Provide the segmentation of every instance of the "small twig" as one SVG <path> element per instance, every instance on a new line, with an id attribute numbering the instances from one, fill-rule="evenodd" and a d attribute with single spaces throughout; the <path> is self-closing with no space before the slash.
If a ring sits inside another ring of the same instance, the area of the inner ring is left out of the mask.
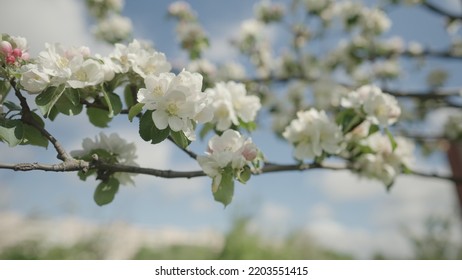
<path id="1" fill-rule="evenodd" d="M 449 17 L 447 18 L 453 19 L 457 19 L 461 20 L 462 19 L 462 15 L 453 13 L 448 11 L 446 11 L 437 6 L 433 4 L 428 1 L 423 1 L 422 4 L 424 7 L 433 12 L 442 16 Z"/>
<path id="2" fill-rule="evenodd" d="M 194 152 L 186 148 L 184 148 L 180 146 L 175 142 L 171 136 L 168 136 L 168 139 L 173 143 L 180 149 L 190 157 L 195 160 L 197 159 L 197 154 Z"/>
<path id="3" fill-rule="evenodd" d="M 14 90 L 15 94 L 20 101 L 20 105 L 22 109 L 22 120 L 23 122 L 32 126 L 38 130 L 41 134 L 51 142 L 58 154 L 57 158 L 66 161 L 70 161 L 74 160 L 65 150 L 56 138 L 52 135 L 35 120 L 32 114 L 29 106 L 25 97 L 23 96 L 18 88 L 16 83 L 14 79 L 10 80 L 11 85 Z"/>

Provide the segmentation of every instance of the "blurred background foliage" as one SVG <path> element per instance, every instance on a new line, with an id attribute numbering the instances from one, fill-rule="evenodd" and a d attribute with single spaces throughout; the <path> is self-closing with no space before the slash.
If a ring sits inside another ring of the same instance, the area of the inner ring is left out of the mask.
<path id="1" fill-rule="evenodd" d="M 333 251 L 320 245 L 304 231 L 295 231 L 282 238 L 269 238 L 251 228 L 251 219 L 245 218 L 239 218 L 234 221 L 232 228 L 225 234 L 223 244 L 220 249 L 211 246 L 188 244 L 176 244 L 165 246 L 142 246 L 128 259 L 145 260 L 194 260 L 207 259 L 228 260 L 279 259 L 283 260 L 298 259 L 328 259 L 333 260 L 356 259 L 353 255 L 346 252 Z M 84 238 L 71 245 L 47 245 L 38 238 L 21 241 L 3 248 L 0 252 L 0 259 L 31 260 L 49 259 L 54 260 L 87 259 L 107 259 L 107 234 L 96 234 L 88 238 Z M 403 233 L 409 241 L 413 249 L 413 254 L 408 257 L 409 259 L 436 260 L 462 259 L 462 245 L 451 241 L 451 223 L 443 218 L 429 217 L 423 226 L 423 234 L 416 234 L 403 228 Z M 369 258 L 373 259 L 393 259 L 395 258 L 378 252 Z"/>

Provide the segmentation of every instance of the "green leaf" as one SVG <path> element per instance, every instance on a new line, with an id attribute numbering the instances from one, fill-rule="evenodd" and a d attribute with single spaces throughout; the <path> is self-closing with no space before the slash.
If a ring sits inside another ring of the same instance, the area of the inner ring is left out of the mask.
<path id="1" fill-rule="evenodd" d="M 80 179 L 80 180 L 85 181 L 86 181 L 87 178 L 95 174 L 96 173 L 96 169 L 91 169 L 86 172 L 80 171 L 79 170 L 78 175 Z"/>
<path id="2" fill-rule="evenodd" d="M 232 171 L 229 171 L 225 170 L 222 175 L 221 181 L 216 190 L 213 194 L 215 201 L 220 202 L 225 206 L 225 207 L 231 203 L 234 193 L 234 182 L 233 178 Z"/>
<path id="3" fill-rule="evenodd" d="M 99 127 L 103 128 L 108 127 L 108 123 L 112 120 L 111 119 L 108 115 L 107 111 L 102 109 L 89 107 L 91 108 L 87 108 L 87 114 L 91 123 L 96 126 Z"/>
<path id="4" fill-rule="evenodd" d="M 124 96 L 125 102 L 128 108 L 129 108 L 135 105 L 137 101 L 136 98 L 137 91 L 137 87 L 136 86 L 132 84 L 129 84 L 125 86 L 124 91 Z"/>
<path id="5" fill-rule="evenodd" d="M 49 142 L 47 138 L 42 135 L 38 129 L 32 126 L 28 125 L 24 125 L 24 138 L 21 144 L 22 145 L 33 145 L 42 147 L 47 148 Z"/>
<path id="6" fill-rule="evenodd" d="M 24 135 L 23 140 L 20 145 L 33 145 L 42 147 L 47 148 L 49 143 L 48 139 L 44 136 L 42 134 L 37 128 L 27 124 L 24 124 Z M 35 121 L 40 127 L 44 128 L 45 124 L 41 117 L 32 111 L 31 114 Z"/>
<path id="7" fill-rule="evenodd" d="M 113 108 L 109 94 L 104 86 L 102 86 L 103 99 L 104 97 L 103 103 L 107 106 L 109 111 L 108 116 L 110 118 L 112 118 L 114 116 L 114 112 Z"/>
<path id="8" fill-rule="evenodd" d="M 380 130 L 379 126 L 375 124 L 372 124 L 369 129 L 368 136 L 373 134 Z"/>
<path id="9" fill-rule="evenodd" d="M 64 114 L 67 115 L 72 116 L 80 114 L 83 108 L 83 106 L 80 102 L 80 94 L 78 90 L 76 89 L 69 88 L 64 91 L 64 92 L 61 97 L 57 100 L 56 104 L 56 108 L 59 112 Z M 48 114 L 51 115 L 51 113 Z"/>
<path id="10" fill-rule="evenodd" d="M 122 110 L 123 105 L 122 104 L 120 97 L 117 94 L 113 93 L 108 93 L 108 96 L 112 107 L 113 113 L 113 115 L 118 115 Z M 109 107 L 109 106 L 106 102 L 106 100 L 103 100 L 103 104 L 104 104 Z"/>
<path id="11" fill-rule="evenodd" d="M 119 187 L 119 182 L 116 178 L 111 177 L 106 181 L 104 183 L 104 181 L 99 184 L 96 189 L 94 193 L 94 201 L 95 201 L 97 205 L 102 206 L 110 203 L 113 201 L 115 196 L 118 191 Z"/>
<path id="12" fill-rule="evenodd" d="M 10 111 L 21 111 L 21 107 L 18 105 L 10 101 L 6 101 L 3 103 L 3 107 L 4 106 Z"/>
<path id="13" fill-rule="evenodd" d="M 0 124 L 0 139 L 8 143 L 9 147 L 13 147 L 19 144 L 20 144 L 24 137 L 24 127 L 23 123 L 19 120 L 6 120 L 6 121 Z"/>
<path id="14" fill-rule="evenodd" d="M 56 107 L 52 107 L 48 115 L 48 119 L 52 121 L 54 121 L 59 114 L 59 112 L 57 108 Z"/>
<path id="15" fill-rule="evenodd" d="M 249 166 L 245 166 L 243 170 L 242 170 L 237 174 L 237 178 L 239 181 L 240 182 L 244 184 L 251 178 L 252 173 Z"/>
<path id="16" fill-rule="evenodd" d="M 189 139 L 185 136 L 185 135 L 183 131 L 174 132 L 176 131 L 171 131 L 171 133 L 170 134 L 175 143 L 179 146 L 183 148 L 186 148 L 190 143 Z"/>
<path id="17" fill-rule="evenodd" d="M 199 133 L 199 136 L 202 141 L 208 133 L 214 129 L 214 125 L 211 123 L 205 123 L 202 127 Z"/>
<path id="18" fill-rule="evenodd" d="M 165 140 L 169 135 L 170 134 L 170 130 L 167 126 L 167 128 L 163 130 L 159 130 L 155 125 L 152 119 L 152 110 L 147 110 L 143 115 L 140 120 L 139 133 L 142 139 L 146 141 L 151 141 L 152 144 L 156 144 L 161 142 Z"/>
<path id="19" fill-rule="evenodd" d="M 1 103 L 9 92 L 11 88 L 11 85 L 8 80 L 4 79 L 6 80 L 0 80 L 0 103 Z"/>
<path id="20" fill-rule="evenodd" d="M 134 117 L 141 113 L 142 110 L 144 105 L 143 103 L 138 103 L 130 107 L 128 117 L 130 121 L 131 122 L 132 122 Z"/>
<path id="21" fill-rule="evenodd" d="M 254 131 L 255 129 L 256 131 L 257 126 L 255 122 L 251 121 L 252 122 L 244 122 L 241 120 L 239 120 L 239 126 L 245 129 L 250 132 Z"/>
<path id="22" fill-rule="evenodd" d="M 63 84 L 57 87 L 51 87 L 47 88 L 44 92 L 40 93 L 36 98 L 35 101 L 39 109 L 44 116 L 47 117 L 53 107 L 58 100 L 64 92 L 65 88 L 65 84 Z"/>
<path id="23" fill-rule="evenodd" d="M 349 132 L 362 122 L 364 121 L 364 118 L 359 115 L 354 109 L 347 109 L 342 111 L 337 115 L 336 120 L 337 124 L 343 127 L 342 128 L 343 133 L 345 133 Z"/>
<path id="24" fill-rule="evenodd" d="M 386 128 L 385 131 L 389 139 L 392 146 L 392 151 L 394 151 L 395 150 L 397 146 L 397 142 L 395 141 L 394 137 L 391 132 L 390 132 L 388 128 Z"/>

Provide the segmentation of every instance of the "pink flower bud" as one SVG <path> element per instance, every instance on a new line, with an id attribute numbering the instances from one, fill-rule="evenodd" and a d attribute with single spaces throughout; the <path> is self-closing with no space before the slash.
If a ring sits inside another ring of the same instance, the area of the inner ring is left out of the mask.
<path id="1" fill-rule="evenodd" d="M 12 55 L 8 55 L 6 58 L 6 63 L 9 64 L 14 64 L 16 62 L 16 58 Z"/>
<path id="2" fill-rule="evenodd" d="M 12 52 L 13 56 L 17 58 L 22 56 L 22 50 L 18 48 L 15 48 Z"/>
<path id="3" fill-rule="evenodd" d="M 252 161 L 257 157 L 258 151 L 256 147 L 253 143 L 249 143 L 245 145 L 242 151 L 242 156 L 248 161 Z"/>
<path id="4" fill-rule="evenodd" d="M 12 45 L 7 41 L 1 41 L 0 44 L 0 50 L 3 54 L 8 55 L 12 53 L 13 49 L 12 50 Z"/>
<path id="5" fill-rule="evenodd" d="M 28 61 L 30 57 L 30 54 L 27 52 L 23 52 L 21 58 L 22 59 L 25 61 Z"/>

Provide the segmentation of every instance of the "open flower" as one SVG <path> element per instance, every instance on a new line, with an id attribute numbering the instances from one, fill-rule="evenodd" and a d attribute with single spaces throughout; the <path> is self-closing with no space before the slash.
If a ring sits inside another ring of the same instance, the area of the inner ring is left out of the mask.
<path id="1" fill-rule="evenodd" d="M 104 150 L 109 154 L 111 158 L 105 158 L 102 160 L 114 161 L 119 164 L 134 166 L 138 166 L 135 161 L 137 157 L 136 152 L 136 147 L 134 143 L 128 143 L 117 134 L 113 133 L 108 136 L 102 132 L 94 140 L 90 138 L 85 138 L 82 143 L 82 150 L 77 150 L 71 151 L 71 155 L 78 158 L 82 158 L 86 156 L 90 156 L 98 150 Z M 130 183 L 133 184 L 132 176 L 137 175 L 134 173 L 126 173 L 116 172 L 114 174 L 115 178 L 119 180 L 120 184 L 126 184 Z"/>
<path id="2" fill-rule="evenodd" d="M 380 133 L 375 133 L 362 141 L 362 144 L 371 148 L 372 153 L 365 153 L 359 157 L 355 164 L 355 169 L 358 170 L 359 174 L 365 177 L 377 179 L 381 181 L 387 186 L 392 184 L 396 176 L 401 173 L 403 167 L 408 167 L 413 163 L 414 159 L 413 153 L 414 151 L 414 145 L 407 139 L 400 137 L 396 137 L 395 140 L 397 145 L 394 151 L 389 137 Z"/>
<path id="3" fill-rule="evenodd" d="M 395 97 L 387 93 L 382 92 L 382 90 L 376 86 L 372 85 L 365 85 L 354 91 L 350 92 L 346 97 L 342 99 L 341 103 L 343 107 L 363 110 L 367 117 L 373 124 L 377 124 L 386 127 L 396 122 L 401 114 L 401 110 Z"/>
<path id="4" fill-rule="evenodd" d="M 183 131 L 190 141 L 195 139 L 194 130 L 194 125 L 198 122 L 206 122 L 211 120 L 212 116 L 212 111 L 209 105 L 210 101 L 206 94 L 201 91 L 202 83 L 202 76 L 198 73 L 191 73 L 184 70 L 176 76 L 171 73 L 162 73 L 158 76 L 150 75 L 145 78 L 145 82 L 146 88 L 142 88 L 138 91 L 137 98 L 138 102 L 142 103 L 146 109 L 153 110 L 152 117 L 154 123 L 158 129 L 164 129 L 168 127 L 173 131 Z"/>
<path id="5" fill-rule="evenodd" d="M 258 152 L 257 148 L 250 138 L 244 138 L 238 131 L 232 130 L 227 130 L 220 136 L 216 135 L 209 140 L 206 156 L 198 156 L 197 159 L 199 164 L 203 170 L 209 177 L 213 178 L 212 190 L 215 192 L 220 184 L 222 175 L 226 168 L 232 168 L 234 177 L 235 176 L 240 173 L 244 168 L 246 166 L 257 158 Z"/>
<path id="6" fill-rule="evenodd" d="M 255 120 L 257 113 L 261 107 L 260 99 L 256 96 L 247 95 L 247 92 L 244 84 L 230 81 L 232 82 L 218 82 L 215 87 L 211 89 L 207 89 L 206 91 L 212 99 L 212 104 L 214 115 L 212 122 L 216 123 L 216 129 L 222 131 L 223 131 L 231 127 L 231 125 L 239 125 L 239 119 L 247 123 Z"/>
<path id="7" fill-rule="evenodd" d="M 341 128 L 335 123 L 329 119 L 324 111 L 318 111 L 314 108 L 307 111 L 299 112 L 297 114 L 297 119 L 292 120 L 285 130 L 282 135 L 292 144 L 295 146 L 294 157 L 299 160 L 311 159 L 317 156 L 321 156 L 323 152 L 331 154 L 337 154 L 341 149 L 340 145 L 343 138 Z"/>

